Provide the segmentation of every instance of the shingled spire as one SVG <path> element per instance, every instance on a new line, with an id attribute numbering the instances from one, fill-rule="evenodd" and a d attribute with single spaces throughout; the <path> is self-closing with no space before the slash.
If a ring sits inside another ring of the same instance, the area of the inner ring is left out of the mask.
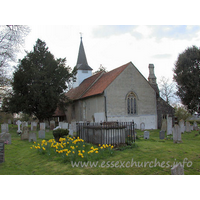
<path id="1" fill-rule="evenodd" d="M 84 48 L 82 40 L 82 36 L 81 34 L 81 39 L 79 49 L 77 63 L 75 67 L 77 71 L 76 78 L 76 80 L 73 85 L 73 88 L 78 87 L 83 81 L 84 80 L 89 77 L 92 76 L 92 70 L 93 70 L 88 64 Z"/>
<path id="2" fill-rule="evenodd" d="M 81 35 L 81 40 L 79 50 L 77 62 L 76 66 L 77 70 L 93 70 L 88 64 L 84 48 L 82 40 L 82 36 Z"/>

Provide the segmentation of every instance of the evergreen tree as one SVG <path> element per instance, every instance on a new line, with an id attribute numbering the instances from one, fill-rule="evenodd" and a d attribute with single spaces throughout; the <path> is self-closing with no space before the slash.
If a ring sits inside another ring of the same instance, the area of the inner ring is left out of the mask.
<path id="1" fill-rule="evenodd" d="M 183 53 L 179 54 L 178 58 L 175 64 L 174 75 L 174 79 L 177 83 L 178 89 L 177 94 L 180 98 L 182 102 L 185 106 L 187 106 L 188 110 L 192 113 L 195 111 L 199 112 L 200 92 L 200 48 L 199 50 L 196 46 L 192 46 L 194 47 L 187 48 Z"/>
<path id="2" fill-rule="evenodd" d="M 8 104 L 3 106 L 9 111 L 13 113 L 17 113 L 21 111 L 29 115 L 33 114 L 41 121 L 52 116 L 56 109 L 58 105 L 64 105 L 66 101 L 66 97 L 64 91 L 67 89 L 66 82 L 73 77 L 73 74 L 69 72 L 69 68 L 65 67 L 66 59 L 55 59 L 46 46 L 46 43 L 38 39 L 35 46 L 33 51 L 28 53 L 23 59 L 19 61 L 19 64 L 14 73 L 13 84 L 13 91 L 11 95 L 4 101 Z"/>

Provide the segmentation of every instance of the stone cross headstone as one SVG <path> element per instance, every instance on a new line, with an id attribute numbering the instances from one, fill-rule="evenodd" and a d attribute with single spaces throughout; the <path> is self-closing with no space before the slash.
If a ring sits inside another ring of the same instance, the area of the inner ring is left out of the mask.
<path id="1" fill-rule="evenodd" d="M 18 127 L 17 133 L 21 133 L 20 125 L 22 124 L 22 123 L 19 119 L 16 123 Z"/>
<path id="2" fill-rule="evenodd" d="M 168 117 L 167 120 L 167 135 L 172 135 L 172 117 Z"/>
<path id="3" fill-rule="evenodd" d="M 38 133 L 38 137 L 42 139 L 46 138 L 45 137 L 45 130 L 40 130 Z"/>
<path id="4" fill-rule="evenodd" d="M 45 123 L 40 123 L 40 130 L 45 130 Z"/>
<path id="5" fill-rule="evenodd" d="M 0 163 L 3 163 L 5 161 L 4 158 L 4 140 L 0 140 Z"/>
<path id="6" fill-rule="evenodd" d="M 167 131 L 167 121 L 168 120 L 164 119 L 162 121 L 161 131 Z"/>
<path id="7" fill-rule="evenodd" d="M 198 130 L 198 126 L 196 121 L 194 121 L 193 126 L 193 130 L 197 131 Z"/>
<path id="8" fill-rule="evenodd" d="M 160 139 L 164 139 L 165 137 L 165 131 L 160 131 L 159 133 L 159 137 Z"/>
<path id="9" fill-rule="evenodd" d="M 180 130 L 181 133 L 184 133 L 185 132 L 185 128 L 184 121 L 182 118 L 179 122 Z"/>
<path id="10" fill-rule="evenodd" d="M 21 140 L 28 140 L 29 138 L 29 130 L 27 126 L 24 126 L 21 134 Z"/>
<path id="11" fill-rule="evenodd" d="M 171 175 L 184 175 L 184 170 L 183 166 L 180 165 L 180 163 L 176 165 L 171 168 Z"/>
<path id="12" fill-rule="evenodd" d="M 50 130 L 53 130 L 55 127 L 55 121 L 51 120 L 53 121 L 50 121 Z"/>
<path id="13" fill-rule="evenodd" d="M 140 125 L 140 130 L 143 131 L 145 130 L 145 123 L 143 121 Z"/>
<path id="14" fill-rule="evenodd" d="M 36 133 L 34 132 L 30 132 L 29 135 L 29 142 L 33 141 L 34 142 L 38 141 L 37 140 Z"/>
<path id="15" fill-rule="evenodd" d="M 31 122 L 31 131 L 36 131 L 37 130 L 37 122 L 35 122 L 33 121 L 33 122 Z M 36 127 L 36 128 L 35 128 Z M 36 129 L 36 130 L 35 129 Z"/>
<path id="16" fill-rule="evenodd" d="M 186 132 L 191 132 L 190 122 L 186 121 Z"/>
<path id="17" fill-rule="evenodd" d="M 179 125 L 175 124 L 174 128 L 173 129 L 173 139 L 174 143 L 178 143 L 182 142 L 181 138 L 181 134 Z"/>
<path id="18" fill-rule="evenodd" d="M 144 131 L 144 139 L 149 139 L 149 131 Z"/>
<path id="19" fill-rule="evenodd" d="M 8 133 L 9 131 L 8 124 L 4 124 L 6 123 L 2 124 L 1 125 L 1 133 Z"/>

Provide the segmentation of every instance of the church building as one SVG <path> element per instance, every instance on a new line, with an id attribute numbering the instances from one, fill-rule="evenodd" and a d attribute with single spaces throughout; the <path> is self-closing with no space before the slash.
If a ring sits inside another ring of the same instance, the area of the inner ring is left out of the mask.
<path id="1" fill-rule="evenodd" d="M 162 119 L 172 118 L 172 124 L 174 120 L 174 109 L 159 96 L 159 90 L 154 72 L 154 65 L 149 63 L 149 76 L 147 80 L 134 65 L 131 61 L 108 72 L 101 71 L 96 74 L 92 75 L 92 69 L 88 64 L 83 44 L 82 37 L 81 38 L 76 67 L 77 71 L 76 78 L 72 88 L 66 93 L 67 97 L 73 101 L 67 108 L 65 112 L 67 122 L 75 121 L 90 122 L 113 121 L 129 122 L 133 120 L 138 129 L 141 123 L 145 123 L 145 129 L 154 129 L 161 128 Z"/>

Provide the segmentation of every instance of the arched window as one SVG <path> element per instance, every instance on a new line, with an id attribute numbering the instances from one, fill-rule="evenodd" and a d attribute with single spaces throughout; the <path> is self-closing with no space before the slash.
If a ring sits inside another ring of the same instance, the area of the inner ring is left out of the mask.
<path id="1" fill-rule="evenodd" d="M 137 106 L 136 95 L 132 92 L 130 92 L 127 96 L 126 100 L 127 102 L 127 113 L 130 114 L 136 114 L 137 112 Z"/>

